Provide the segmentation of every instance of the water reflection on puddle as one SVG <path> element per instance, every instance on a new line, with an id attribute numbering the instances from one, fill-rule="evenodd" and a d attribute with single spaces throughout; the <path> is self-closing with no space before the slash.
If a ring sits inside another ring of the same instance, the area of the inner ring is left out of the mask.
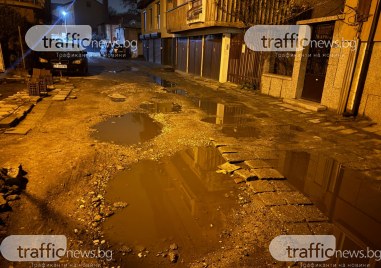
<path id="1" fill-rule="evenodd" d="M 161 113 L 180 112 L 181 110 L 181 105 L 180 105 L 176 103 L 163 103 L 149 102 L 145 102 L 140 105 L 141 108 L 149 111 L 152 113 Z"/>
<path id="2" fill-rule="evenodd" d="M 96 131 L 91 135 L 96 139 L 102 141 L 123 145 L 130 145 L 150 140 L 161 133 L 161 125 L 155 121 L 146 114 L 140 113 L 129 113 L 122 116 L 110 118 L 105 121 L 101 122 L 94 127 Z"/>
<path id="3" fill-rule="evenodd" d="M 289 182 L 302 192 L 309 196 L 330 219 L 335 225 L 337 230 L 335 235 L 338 240 L 338 244 L 346 248 L 353 249 L 367 246 L 377 249 L 381 249 L 381 182 L 358 171 L 345 167 L 333 159 L 320 154 L 311 154 L 304 152 L 297 152 L 289 151 L 281 154 L 279 165 L 279 170 L 288 178 Z"/>
<path id="4" fill-rule="evenodd" d="M 143 161 L 133 166 L 131 170 L 120 172 L 108 185 L 106 198 L 112 202 L 123 201 L 130 204 L 127 208 L 119 212 L 105 222 L 106 237 L 116 244 L 126 244 L 131 247 L 139 245 L 159 251 L 167 248 L 170 243 L 176 242 L 188 254 L 204 254 L 219 246 L 219 235 L 225 224 L 226 215 L 231 211 L 236 202 L 231 202 L 237 195 L 237 187 L 223 175 L 216 173 L 216 166 L 224 162 L 219 153 L 212 147 L 191 149 L 180 152 L 169 158 L 164 158 L 161 162 L 149 161 Z"/>
<path id="5" fill-rule="evenodd" d="M 161 77 L 150 74 L 148 74 L 148 78 L 149 76 L 155 83 L 164 87 L 174 87 L 177 85 L 173 82 L 171 82 L 167 80 L 161 78 Z"/>

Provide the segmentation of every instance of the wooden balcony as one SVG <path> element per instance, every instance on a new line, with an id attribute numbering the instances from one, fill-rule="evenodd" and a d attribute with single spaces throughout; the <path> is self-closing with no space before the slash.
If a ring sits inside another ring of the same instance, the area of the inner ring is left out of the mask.
<path id="1" fill-rule="evenodd" d="M 213 27 L 217 26 L 224 27 L 236 27 L 241 28 L 244 26 L 236 17 L 231 15 L 228 10 L 218 8 L 215 1 L 201 0 L 192 0 L 184 4 L 172 9 L 167 11 L 167 17 L 166 24 L 168 32 L 172 33 L 184 31 L 194 29 L 198 29 L 208 27 Z M 227 8 L 233 9 L 235 0 L 224 0 L 227 4 Z"/>

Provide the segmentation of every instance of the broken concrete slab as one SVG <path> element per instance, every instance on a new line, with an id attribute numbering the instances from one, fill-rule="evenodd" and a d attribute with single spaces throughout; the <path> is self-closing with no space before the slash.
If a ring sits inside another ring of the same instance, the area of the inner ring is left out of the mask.
<path id="1" fill-rule="evenodd" d="M 19 120 L 19 116 L 18 116 L 14 114 L 11 115 L 5 118 L 0 121 L 0 128 L 7 128 L 17 125 L 17 124 Z"/>
<path id="2" fill-rule="evenodd" d="M 56 96 L 52 98 L 52 100 L 57 101 L 65 101 L 66 100 L 66 96 Z"/>
<path id="3" fill-rule="evenodd" d="M 230 174 L 237 170 L 241 169 L 241 167 L 230 163 L 228 162 L 227 162 L 223 164 L 218 166 L 219 169 L 226 172 L 225 174 Z"/>
<path id="4" fill-rule="evenodd" d="M 21 135 L 25 135 L 32 129 L 29 127 L 15 127 L 17 128 L 12 128 L 5 131 L 4 133 L 7 134 L 14 134 Z"/>
<path id="5" fill-rule="evenodd" d="M 230 153 L 228 154 L 222 154 L 222 157 L 227 161 L 231 163 L 240 163 L 245 161 L 245 158 L 241 157 L 243 156 L 237 153 Z"/>
<path id="6" fill-rule="evenodd" d="M 228 153 L 236 153 L 240 150 L 237 148 L 236 148 L 229 146 L 223 146 L 221 147 L 216 148 L 218 149 L 218 150 L 221 154 Z"/>
<path id="7" fill-rule="evenodd" d="M 243 169 L 239 169 L 234 172 L 234 174 L 240 176 L 242 178 L 247 181 L 254 180 L 256 177 L 255 172 L 254 174 L 251 170 Z"/>
<path id="8" fill-rule="evenodd" d="M 267 192 L 263 193 L 259 193 L 258 195 L 259 197 L 265 205 L 270 206 L 278 206 L 285 205 L 287 204 L 285 199 L 284 199 L 282 195 L 281 195 L 276 192 Z"/>
<path id="9" fill-rule="evenodd" d="M 249 181 L 245 183 L 254 191 L 254 193 L 272 192 L 276 190 L 274 188 L 273 186 L 269 181 L 261 180 L 258 180 L 254 181 Z"/>
<path id="10" fill-rule="evenodd" d="M 286 178 L 278 171 L 274 169 L 268 168 L 264 168 L 262 169 L 253 169 L 252 171 L 255 175 L 256 178 L 262 180 L 282 180 Z"/>

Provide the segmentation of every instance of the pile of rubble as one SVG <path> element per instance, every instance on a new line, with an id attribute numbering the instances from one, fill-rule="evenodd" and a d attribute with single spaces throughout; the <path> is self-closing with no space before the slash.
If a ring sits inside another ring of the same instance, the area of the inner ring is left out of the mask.
<path id="1" fill-rule="evenodd" d="M 11 202 L 20 199 L 20 195 L 21 191 L 25 188 L 28 181 L 25 177 L 27 173 L 23 170 L 21 164 L 16 168 L 0 168 L 0 212 L 10 210 L 11 206 Z"/>

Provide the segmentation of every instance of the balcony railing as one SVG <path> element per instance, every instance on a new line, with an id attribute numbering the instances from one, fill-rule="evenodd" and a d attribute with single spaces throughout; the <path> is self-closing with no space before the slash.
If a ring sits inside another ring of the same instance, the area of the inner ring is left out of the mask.
<path id="1" fill-rule="evenodd" d="M 190 2 L 189 1 L 190 8 L 187 12 L 187 19 L 188 21 L 192 21 L 199 20 L 200 18 L 200 16 L 203 12 L 203 1 L 201 0 L 195 0 Z"/>
<path id="2" fill-rule="evenodd" d="M 229 11 L 225 11 L 217 6 L 215 1 L 210 0 L 192 0 L 183 4 L 172 9 L 167 11 L 167 30 L 170 32 L 176 32 L 206 27 L 219 26 L 225 26 L 242 27 L 242 24 L 236 17 L 229 15 Z M 222 0 L 226 2 L 231 1 L 238 1 L 236 0 Z M 233 4 L 228 4 L 229 7 L 233 8 Z"/>

